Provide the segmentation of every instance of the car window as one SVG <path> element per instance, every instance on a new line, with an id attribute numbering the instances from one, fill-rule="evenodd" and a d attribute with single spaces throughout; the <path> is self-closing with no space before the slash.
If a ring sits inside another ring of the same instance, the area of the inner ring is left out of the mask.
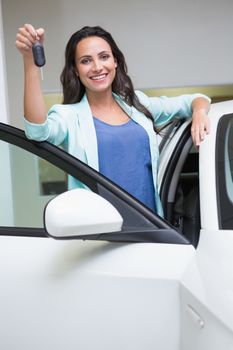
<path id="1" fill-rule="evenodd" d="M 23 131 L 4 124 L 0 123 L 0 160 L 1 164 L 0 181 L 1 185 L 0 192 L 0 235 L 9 235 L 42 237 L 46 236 L 43 222 L 44 218 L 44 209 L 47 203 L 55 196 L 67 190 L 71 189 L 70 185 L 80 183 L 109 201 L 119 212 L 123 219 L 123 225 L 121 231 L 114 234 L 108 233 L 93 235 L 87 239 L 98 239 L 114 241 L 176 243 L 184 244 L 188 243 L 172 226 L 118 186 L 87 165 L 80 161 L 63 150 L 47 142 L 39 142 L 28 140 Z"/>
<path id="2" fill-rule="evenodd" d="M 221 229 L 233 229 L 233 163 L 233 114 L 230 115 L 225 115 L 220 119 L 217 131 L 216 142 L 216 175 L 217 195 L 218 211 L 219 221 L 219 225 Z"/>
<path id="3" fill-rule="evenodd" d="M 1 168 L 1 184 L 5 184 L 1 187 L 0 204 L 2 209 L 0 212 L 0 226 L 35 227 L 43 227 L 43 211 L 46 204 L 52 197 L 67 190 L 67 174 L 63 171 L 41 158 L 16 146 L 0 140 Z M 10 200 L 12 204 L 12 210 L 7 210 L 6 205 L 10 206 Z"/>
<path id="4" fill-rule="evenodd" d="M 8 179 L 6 183 L 3 178 L 2 182 L 6 185 L 2 186 L 1 205 L 4 213 L 4 197 L 9 197 L 10 191 L 13 210 L 11 216 L 11 222 L 5 221 L 0 217 L 0 226 L 31 227 L 43 227 L 43 212 L 47 202 L 58 194 L 68 190 L 68 179 L 70 175 L 47 161 L 28 151 L 17 146 L 0 141 L 0 146 L 2 155 L 1 160 L 1 168 L 5 169 L 1 177 L 5 173 L 4 177 Z M 128 231 L 134 229 L 141 227 L 145 229 L 148 227 L 154 227 L 154 224 L 150 225 L 147 218 L 143 215 L 136 215 L 136 211 L 132 208 L 123 200 L 115 196 L 104 187 L 101 183 L 97 183 L 95 187 L 95 191 L 114 205 L 120 212 L 124 219 L 124 229 Z M 78 180 L 80 174 L 76 171 Z M 128 196 L 123 190 L 123 196 Z"/>

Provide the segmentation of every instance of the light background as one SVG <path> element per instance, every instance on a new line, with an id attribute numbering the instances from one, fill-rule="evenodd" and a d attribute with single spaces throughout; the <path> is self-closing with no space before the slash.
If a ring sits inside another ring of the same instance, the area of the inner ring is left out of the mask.
<path id="1" fill-rule="evenodd" d="M 44 71 L 43 91 L 48 92 L 61 91 L 59 78 L 64 62 L 64 49 L 68 39 L 73 32 L 85 25 L 100 25 L 110 31 L 126 57 L 130 75 L 136 88 L 184 87 L 233 83 L 233 71 L 232 67 L 233 47 L 231 38 L 233 37 L 233 0 L 227 0 L 169 0 L 120 0 L 116 1 L 102 0 L 95 1 L 91 0 L 82 1 L 78 0 L 16 0 L 2 0 L 3 25 L 4 31 L 10 111 L 10 124 L 22 126 L 23 74 L 22 60 L 15 47 L 15 38 L 18 27 L 27 22 L 44 27 L 46 31 L 45 49 L 47 61 Z"/>

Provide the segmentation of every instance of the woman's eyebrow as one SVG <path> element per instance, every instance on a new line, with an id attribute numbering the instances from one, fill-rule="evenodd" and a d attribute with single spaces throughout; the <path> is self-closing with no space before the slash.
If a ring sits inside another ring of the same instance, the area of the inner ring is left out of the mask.
<path id="1" fill-rule="evenodd" d="M 83 59 L 86 58 L 92 58 L 93 56 L 94 55 L 90 55 L 86 54 L 86 55 L 81 56 L 77 58 L 78 61 Z M 110 54 L 111 54 L 111 52 L 107 50 L 104 50 L 100 52 L 96 55 L 101 56 L 103 54 L 107 54 L 105 53 Z"/>
<path id="2" fill-rule="evenodd" d="M 84 58 L 90 58 L 93 56 L 89 55 L 84 55 L 79 57 L 76 59 L 80 60 Z"/>
<path id="3" fill-rule="evenodd" d="M 107 53 L 109 53 L 111 52 L 107 50 L 103 50 L 105 51 L 101 51 L 101 52 L 97 54 L 99 55 Z"/>
<path id="4" fill-rule="evenodd" d="M 97 53 L 98 57 L 99 55 L 106 54 L 106 53 L 110 54 L 110 51 L 108 50 L 104 50 Z M 84 55 L 80 58 L 87 57 L 89 58 L 94 56 L 93 55 L 89 55 L 87 54 L 85 55 Z"/>

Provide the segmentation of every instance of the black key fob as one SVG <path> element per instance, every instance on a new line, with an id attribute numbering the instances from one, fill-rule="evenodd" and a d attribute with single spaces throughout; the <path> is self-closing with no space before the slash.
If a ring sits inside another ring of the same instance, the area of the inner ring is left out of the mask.
<path id="1" fill-rule="evenodd" d="M 36 66 L 40 67 L 44 66 L 46 61 L 45 58 L 44 50 L 43 46 L 40 42 L 36 42 L 33 46 L 32 48 L 33 54 L 34 62 Z"/>

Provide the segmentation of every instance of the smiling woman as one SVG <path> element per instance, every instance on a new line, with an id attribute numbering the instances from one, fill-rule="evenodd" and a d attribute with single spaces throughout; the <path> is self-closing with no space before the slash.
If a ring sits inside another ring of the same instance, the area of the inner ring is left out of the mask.
<path id="1" fill-rule="evenodd" d="M 36 30 L 32 25 L 26 24 L 17 32 L 16 45 L 23 56 L 25 72 L 25 82 L 24 105 L 26 135 L 30 138 L 39 141 L 46 140 L 56 145 L 62 145 L 65 150 L 109 178 L 156 213 L 162 216 L 163 211 L 157 189 L 157 169 L 159 156 L 157 134 L 158 130 L 175 118 L 192 118 L 192 134 L 194 142 L 198 147 L 209 130 L 209 121 L 207 116 L 210 99 L 202 94 L 188 94 L 172 98 L 163 97 L 159 98 L 150 98 L 143 93 L 134 91 L 132 82 L 127 73 L 127 67 L 124 56 L 109 32 L 98 26 L 92 27 L 84 27 L 73 34 L 67 44 L 65 52 L 65 64 L 61 76 L 61 80 L 63 88 L 63 104 L 53 106 L 47 114 L 40 83 L 39 68 L 34 64 L 32 52 L 32 48 L 35 42 L 44 42 L 44 30 L 40 28 Z M 81 183 L 74 182 L 71 178 L 68 188 L 79 187 L 86 187 Z M 110 129 L 113 136 L 109 137 Z"/>
<path id="2" fill-rule="evenodd" d="M 77 75 L 84 86 L 94 116 L 101 120 L 115 125 L 123 123 L 129 120 L 128 116 L 112 98 L 112 85 L 116 75 L 117 62 L 113 55 L 111 48 L 107 41 L 99 37 L 89 37 L 82 40 L 77 44 L 76 51 L 76 63 Z M 103 105 L 106 104 L 106 110 L 103 110 Z M 107 100 L 111 101 L 109 105 L 107 105 Z M 96 94 L 98 94 L 98 101 L 96 98 Z M 104 99 L 103 104 L 100 100 Z M 108 113 L 110 109 L 112 113 Z"/>

